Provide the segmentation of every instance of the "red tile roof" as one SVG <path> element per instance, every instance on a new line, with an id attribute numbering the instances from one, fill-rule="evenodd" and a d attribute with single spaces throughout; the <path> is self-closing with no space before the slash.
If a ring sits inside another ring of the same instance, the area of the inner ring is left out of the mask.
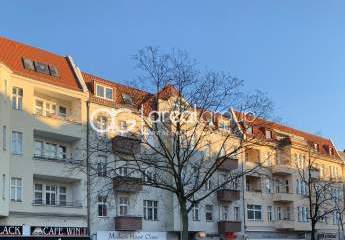
<path id="1" fill-rule="evenodd" d="M 0 63 L 4 64 L 16 74 L 36 80 L 66 88 L 80 91 L 81 89 L 80 85 L 68 61 L 65 57 L 57 55 L 53 53 L 43 50 L 24 44 L 13 41 L 3 37 L 0 37 Z M 23 57 L 46 64 L 55 66 L 59 73 L 59 77 L 54 77 L 43 73 L 39 73 L 35 71 L 29 70 L 24 68 L 22 60 Z"/>
<path id="2" fill-rule="evenodd" d="M 278 140 L 278 136 L 281 135 L 280 132 L 300 137 L 304 139 L 306 143 L 313 147 L 315 143 L 319 145 L 319 153 L 325 155 L 329 155 L 329 147 L 333 148 L 334 157 L 339 158 L 336 149 L 331 140 L 323 137 L 312 134 L 299 130 L 277 123 L 261 119 L 256 119 L 251 123 L 248 122 L 249 125 L 253 126 L 253 135 L 256 137 L 265 138 L 265 130 L 272 130 L 272 136 L 273 140 Z M 241 113 L 236 112 L 237 117 L 239 121 L 244 119 Z"/>

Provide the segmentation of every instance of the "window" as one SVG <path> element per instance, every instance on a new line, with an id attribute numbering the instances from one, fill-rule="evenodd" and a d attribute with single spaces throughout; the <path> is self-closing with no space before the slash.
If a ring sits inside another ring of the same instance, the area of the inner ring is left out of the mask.
<path id="1" fill-rule="evenodd" d="M 118 171 L 120 176 L 127 176 L 128 174 L 128 169 L 126 164 L 122 165 L 124 166 L 119 167 Z"/>
<path id="2" fill-rule="evenodd" d="M 59 189 L 59 205 L 65 206 L 66 204 L 67 198 L 66 187 L 62 186 L 60 186 Z"/>
<path id="3" fill-rule="evenodd" d="M 221 208 L 221 216 L 222 220 L 230 220 L 229 215 L 229 207 L 226 205 L 222 205 Z"/>
<path id="4" fill-rule="evenodd" d="M 266 130 L 265 133 L 266 139 L 272 139 L 272 131 L 268 130 Z"/>
<path id="5" fill-rule="evenodd" d="M 59 73 L 57 68 L 55 66 L 49 65 L 50 75 L 55 77 L 59 77 Z"/>
<path id="6" fill-rule="evenodd" d="M 158 219 L 158 201 L 144 200 L 144 219 L 147 220 L 157 221 Z"/>
<path id="7" fill-rule="evenodd" d="M 21 155 L 23 151 L 23 148 L 22 143 L 23 137 L 21 132 L 13 131 L 12 134 L 12 154 L 17 155 Z"/>
<path id="8" fill-rule="evenodd" d="M 106 217 L 107 215 L 107 198 L 106 196 L 98 195 L 98 201 L 97 205 L 98 209 L 98 217 Z"/>
<path id="9" fill-rule="evenodd" d="M 42 73 L 56 77 L 59 77 L 59 73 L 57 68 L 55 66 L 42 63 L 35 61 L 33 61 L 30 59 L 24 57 L 22 58 L 23 64 L 25 69 Z"/>
<path id="10" fill-rule="evenodd" d="M 127 94 L 122 94 L 122 98 L 124 103 L 127 104 L 133 104 L 133 100 L 131 96 Z"/>
<path id="11" fill-rule="evenodd" d="M 213 186 L 212 181 L 211 179 L 208 179 L 205 184 L 205 190 L 211 190 Z"/>
<path id="12" fill-rule="evenodd" d="M 199 209 L 199 205 L 198 204 L 194 204 L 193 206 L 192 213 L 192 217 L 193 221 L 199 221 L 200 219 L 199 214 L 200 216 L 199 212 L 200 213 Z"/>
<path id="13" fill-rule="evenodd" d="M 29 59 L 25 58 L 22 59 L 23 61 L 24 68 L 30 70 L 35 71 L 35 69 L 33 61 Z"/>
<path id="14" fill-rule="evenodd" d="M 96 85 L 96 96 L 102 98 L 104 98 L 108 100 L 113 100 L 113 90 L 112 88 L 108 88 L 104 86 L 98 85 Z"/>
<path id="15" fill-rule="evenodd" d="M 213 221 L 213 205 L 206 205 L 205 208 L 205 215 L 206 221 Z"/>
<path id="16" fill-rule="evenodd" d="M 46 185 L 45 192 L 45 198 L 46 202 L 45 200 L 46 205 L 56 205 L 56 201 L 57 189 L 56 185 Z"/>
<path id="17" fill-rule="evenodd" d="M 11 201 L 15 201 L 20 202 L 22 201 L 22 187 L 23 189 L 22 179 L 20 178 L 11 178 Z"/>
<path id="18" fill-rule="evenodd" d="M 43 142 L 41 141 L 35 140 L 34 143 L 34 157 L 42 157 L 43 155 Z"/>
<path id="19" fill-rule="evenodd" d="M 3 126 L 2 131 L 2 145 L 3 151 L 6 151 L 7 149 L 7 127 L 5 126 Z"/>
<path id="20" fill-rule="evenodd" d="M 314 150 L 318 152 L 319 152 L 319 144 L 315 143 L 314 144 Z"/>
<path id="21" fill-rule="evenodd" d="M 66 146 L 59 145 L 57 148 L 57 159 L 66 159 Z"/>
<path id="22" fill-rule="evenodd" d="M 45 64 L 38 62 L 35 61 L 34 63 L 36 71 L 42 73 L 50 75 L 50 72 L 47 64 Z"/>
<path id="23" fill-rule="evenodd" d="M 267 220 L 268 222 L 272 222 L 273 218 L 272 211 L 272 206 L 268 206 L 267 209 Z"/>
<path id="24" fill-rule="evenodd" d="M 107 129 L 107 124 L 108 120 L 106 116 L 100 115 L 98 116 L 97 116 L 96 120 L 96 124 L 97 130 L 104 131 L 108 130 Z"/>
<path id="25" fill-rule="evenodd" d="M 252 205 L 248 204 L 247 207 L 247 211 L 248 219 L 251 220 L 257 221 L 258 220 L 262 220 L 262 209 L 261 205 Z"/>
<path id="26" fill-rule="evenodd" d="M 99 156 L 99 160 L 97 164 L 97 176 L 100 177 L 106 177 L 107 175 L 107 160 L 106 156 Z"/>
<path id="27" fill-rule="evenodd" d="M 41 184 L 35 184 L 34 187 L 34 203 L 40 205 L 38 204 L 43 204 L 43 185 Z"/>
<path id="28" fill-rule="evenodd" d="M 43 101 L 39 100 L 36 100 L 35 103 L 35 114 L 42 115 L 43 115 Z"/>
<path id="29" fill-rule="evenodd" d="M 119 200 L 119 214 L 120 216 L 124 216 L 128 215 L 129 203 L 129 198 L 127 197 L 120 197 Z"/>
<path id="30" fill-rule="evenodd" d="M 240 221 L 240 207 L 234 207 L 234 220 L 236 221 Z"/>
<path id="31" fill-rule="evenodd" d="M 14 87 L 13 86 L 12 93 L 12 108 L 16 110 L 22 110 L 23 98 L 23 90 L 22 88 Z"/>
<path id="32" fill-rule="evenodd" d="M 44 151 L 45 158 L 46 157 L 52 159 L 56 159 L 57 157 L 57 145 L 55 144 L 46 142 L 44 146 L 45 153 Z"/>
<path id="33" fill-rule="evenodd" d="M 277 207 L 277 217 L 276 215 L 277 219 L 278 220 L 282 220 L 282 216 L 281 207 Z"/>
<path id="34" fill-rule="evenodd" d="M 246 133 L 249 134 L 253 134 L 253 127 L 252 126 L 248 126 L 246 129 Z"/>
<path id="35" fill-rule="evenodd" d="M 59 116 L 65 118 L 67 117 L 67 108 L 63 106 L 59 106 Z"/>
<path id="36" fill-rule="evenodd" d="M 309 210 L 308 208 L 302 206 L 298 206 L 300 207 L 297 207 L 298 215 L 298 221 L 301 222 L 308 222 Z"/>
<path id="37" fill-rule="evenodd" d="M 56 114 L 56 104 L 54 104 L 46 102 L 45 112 L 45 116 L 55 116 Z"/>

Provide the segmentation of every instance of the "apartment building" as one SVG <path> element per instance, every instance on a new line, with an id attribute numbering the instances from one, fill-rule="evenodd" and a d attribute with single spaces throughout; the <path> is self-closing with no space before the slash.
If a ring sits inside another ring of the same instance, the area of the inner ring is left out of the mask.
<path id="1" fill-rule="evenodd" d="M 0 37 L 0 111 L 1 141 L 0 157 L 1 161 L 0 170 L 1 179 L 0 218 L 1 229 L 5 226 L 19 226 L 20 235 L 48 235 L 55 231 L 55 236 L 73 234 L 87 237 L 86 175 L 69 167 L 80 165 L 82 158 L 82 149 L 85 142 L 86 104 L 88 94 L 79 77 L 79 73 L 71 58 L 61 56 L 33 47 Z"/>
<path id="2" fill-rule="evenodd" d="M 150 239 L 179 239 L 180 221 L 177 199 L 169 192 L 145 186 L 119 183 L 108 177 L 107 171 L 118 163 L 116 177 L 133 181 L 138 176 L 129 176 L 127 167 L 112 150 L 117 144 L 104 140 L 104 145 L 97 144 L 109 135 L 94 133 L 87 122 L 91 120 L 104 130 L 113 119 L 110 112 L 120 109 L 125 110 L 112 123 L 117 129 L 124 130 L 129 126 L 128 119 L 138 118 L 140 106 L 144 106 L 144 111 L 150 111 L 153 95 L 147 92 L 112 82 L 91 74 L 81 72 L 70 57 L 64 57 L 0 37 L 0 132 L 0 158 L 3 162 L 0 166 L 0 229 L 5 226 L 24 226 L 20 235 L 32 235 L 36 232 L 56 232 L 57 227 L 64 231 L 69 227 L 86 237 L 88 229 L 91 238 L 99 240 L 124 238 L 137 239 L 144 236 Z M 237 113 L 232 112 L 239 130 L 243 130 L 243 135 L 234 135 L 229 148 L 237 144 L 241 137 L 252 139 L 251 147 L 230 164 L 218 170 L 212 184 L 216 184 L 227 172 L 240 168 L 252 168 L 259 164 L 263 166 L 259 170 L 244 177 L 237 185 L 221 189 L 191 210 L 189 221 L 190 237 L 207 233 L 207 239 L 224 239 L 229 233 L 236 233 L 238 239 L 245 237 L 249 239 L 304 239 L 311 229 L 308 217 L 308 203 L 306 197 L 306 187 L 299 177 L 298 168 L 305 166 L 307 159 L 312 158 L 320 179 L 338 182 L 340 187 L 343 177 L 343 161 L 330 140 L 275 123 L 245 128 Z M 320 234 L 334 234 L 338 231 L 337 216 L 330 215 L 316 227 Z M 171 97 L 174 89 L 164 88 L 160 94 L 162 103 Z M 88 169 L 89 180 L 84 171 L 85 161 L 92 163 L 95 168 Z M 140 148 L 133 143 L 121 147 L 124 154 L 131 148 Z M 228 126 L 231 122 L 224 122 L 217 125 Z M 90 202 L 87 210 L 87 192 Z M 127 138 L 120 133 L 117 137 Z"/>
<path id="3" fill-rule="evenodd" d="M 261 163 L 265 168 L 261 170 L 261 174 L 254 174 L 246 176 L 244 199 L 246 209 L 245 213 L 245 234 L 251 239 L 279 238 L 280 239 L 303 239 L 308 237 L 311 230 L 309 215 L 309 203 L 306 197 L 308 194 L 307 183 L 301 179 L 301 171 L 312 167 L 315 171 L 311 177 L 315 177 L 321 181 L 329 181 L 333 182 L 332 186 L 342 197 L 343 187 L 343 173 L 344 161 L 337 152 L 331 140 L 300 131 L 286 126 L 275 123 L 265 123 L 265 127 L 259 126 L 251 126 L 246 129 L 245 135 L 248 137 L 256 136 L 254 139 L 261 139 L 260 144 L 255 144 L 250 148 L 246 150 L 245 157 L 246 167 L 251 167 L 256 164 Z M 335 212 L 327 215 L 316 225 L 318 236 L 321 240 L 326 235 L 330 239 L 335 239 L 336 234 L 339 230 L 339 219 Z"/>

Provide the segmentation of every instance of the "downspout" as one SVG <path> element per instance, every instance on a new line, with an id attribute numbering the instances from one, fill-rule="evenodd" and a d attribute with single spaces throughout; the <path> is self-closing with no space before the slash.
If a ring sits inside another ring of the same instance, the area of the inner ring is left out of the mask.
<path id="1" fill-rule="evenodd" d="M 89 154 L 90 156 L 89 149 L 89 133 L 90 127 L 89 123 L 90 113 L 90 103 L 88 99 L 86 102 L 87 117 L 86 130 L 86 164 L 87 182 L 87 225 L 90 238 L 91 230 L 91 226 L 90 221 L 91 223 L 90 216 L 91 218 L 90 209 L 91 202 L 90 189 L 91 184 L 90 181 L 90 169 Z"/>

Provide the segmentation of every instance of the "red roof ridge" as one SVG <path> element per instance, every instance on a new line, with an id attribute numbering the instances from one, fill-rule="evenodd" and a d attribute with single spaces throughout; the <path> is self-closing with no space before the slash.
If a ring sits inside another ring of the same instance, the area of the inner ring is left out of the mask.
<path id="1" fill-rule="evenodd" d="M 40 51 L 42 51 L 51 55 L 54 55 L 58 57 L 62 57 L 66 58 L 67 56 L 55 53 L 56 52 L 52 52 L 38 47 L 36 47 L 26 43 L 21 42 L 11 39 L 8 38 L 0 35 L 0 40 L 2 39 L 16 44 L 23 45 L 21 46 L 27 47 Z"/>
<path id="2" fill-rule="evenodd" d="M 126 85 L 122 83 L 112 81 L 104 78 L 97 75 L 93 74 L 83 71 L 82 70 L 82 74 L 88 75 L 91 78 L 98 78 L 94 80 L 101 80 L 108 83 L 109 84 L 115 86 L 119 86 L 125 88 L 129 88 L 134 90 L 139 91 L 146 94 L 150 94 L 153 95 L 153 94 L 149 92 L 132 86 Z"/>

